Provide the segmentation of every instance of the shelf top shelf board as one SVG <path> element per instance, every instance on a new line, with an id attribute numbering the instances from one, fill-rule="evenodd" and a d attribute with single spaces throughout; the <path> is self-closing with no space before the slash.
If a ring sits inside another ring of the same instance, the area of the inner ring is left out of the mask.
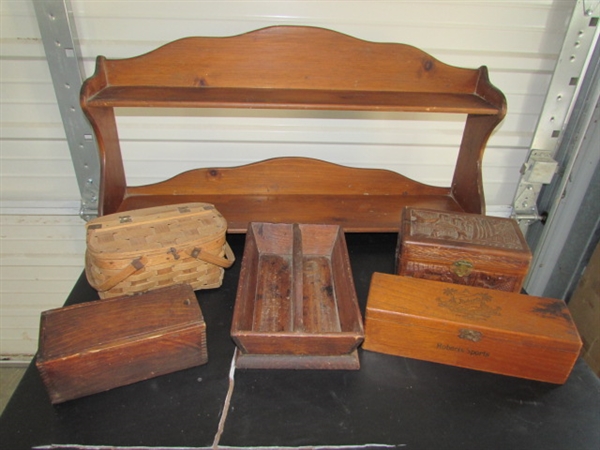
<path id="1" fill-rule="evenodd" d="M 498 115 L 498 109 L 476 94 L 411 92 L 352 91 L 297 89 L 235 88 L 181 87 L 126 86 L 107 86 L 86 101 L 88 107 L 181 107 L 204 108 L 247 108 L 280 109 L 335 110 L 357 110 L 454 113 L 485 115 Z"/>

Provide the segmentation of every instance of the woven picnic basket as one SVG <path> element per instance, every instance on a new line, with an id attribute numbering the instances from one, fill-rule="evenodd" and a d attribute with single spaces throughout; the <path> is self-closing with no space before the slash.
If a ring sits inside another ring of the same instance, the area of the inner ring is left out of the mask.
<path id="1" fill-rule="evenodd" d="M 233 264 L 235 258 L 226 240 L 227 222 L 213 205 L 205 203 L 187 203 L 147 208 L 102 216 L 87 222 L 85 274 L 90 284 L 98 291 L 101 298 L 132 294 L 175 284 L 183 283 L 191 285 L 194 290 L 214 288 L 221 286 L 225 268 Z"/>

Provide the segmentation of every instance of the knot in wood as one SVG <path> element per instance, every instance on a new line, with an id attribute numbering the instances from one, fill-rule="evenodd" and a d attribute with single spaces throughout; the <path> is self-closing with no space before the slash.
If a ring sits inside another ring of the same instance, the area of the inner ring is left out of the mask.
<path id="1" fill-rule="evenodd" d="M 208 169 L 205 176 L 208 181 L 217 181 L 221 179 L 222 177 L 222 171 L 216 168 L 210 168 L 212 169 Z"/>

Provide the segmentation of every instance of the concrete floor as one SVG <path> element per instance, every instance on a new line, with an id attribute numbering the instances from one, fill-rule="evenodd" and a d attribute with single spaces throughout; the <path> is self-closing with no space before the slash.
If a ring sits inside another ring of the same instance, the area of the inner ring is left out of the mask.
<path id="1" fill-rule="evenodd" d="M 26 365 L 22 366 L 0 366 L 0 414 L 1 414 L 21 379 L 27 367 Z"/>

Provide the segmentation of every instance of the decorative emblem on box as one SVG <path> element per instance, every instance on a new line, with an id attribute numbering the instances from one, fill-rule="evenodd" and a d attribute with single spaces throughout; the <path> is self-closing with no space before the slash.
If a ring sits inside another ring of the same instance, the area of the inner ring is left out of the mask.
<path id="1" fill-rule="evenodd" d="M 448 288 L 443 291 L 444 297 L 439 297 L 436 299 L 439 306 L 448 310 L 458 315 L 474 320 L 483 320 L 488 319 L 493 316 L 500 316 L 502 307 L 498 306 L 493 307 L 488 304 L 493 300 L 490 294 L 479 292 L 473 292 L 466 289 L 460 290 Z"/>

